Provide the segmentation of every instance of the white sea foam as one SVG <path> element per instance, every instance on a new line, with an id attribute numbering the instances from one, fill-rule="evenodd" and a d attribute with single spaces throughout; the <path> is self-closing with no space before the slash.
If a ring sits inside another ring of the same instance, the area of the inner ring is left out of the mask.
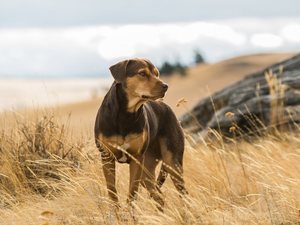
<path id="1" fill-rule="evenodd" d="M 56 105 L 87 100 L 96 96 L 102 96 L 106 91 L 113 79 L 95 78 L 65 78 L 63 79 L 0 79 L 0 111 L 5 110 L 13 110 L 26 107 L 34 107 Z"/>

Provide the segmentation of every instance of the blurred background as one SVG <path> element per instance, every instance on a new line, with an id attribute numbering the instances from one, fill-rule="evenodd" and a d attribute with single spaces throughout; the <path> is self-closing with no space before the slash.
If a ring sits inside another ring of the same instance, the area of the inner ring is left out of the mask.
<path id="1" fill-rule="evenodd" d="M 194 86 L 183 84 L 182 89 L 170 90 L 170 95 L 174 93 L 173 100 L 169 100 L 173 105 L 182 96 L 193 102 L 199 99 L 199 95 L 207 95 L 208 89 L 214 91 L 250 72 L 287 57 L 300 50 L 300 1 L 296 0 L 275 1 L 269 0 L 160 0 L 112 0 L 108 1 L 98 0 L 0 0 L 0 110 L 8 110 L 31 106 L 51 105 L 88 100 L 97 96 L 102 96 L 112 81 L 108 69 L 109 65 L 128 57 L 147 57 L 160 68 L 163 74 L 175 74 L 170 83 L 178 83 L 178 79 L 190 79 Z M 234 58 L 240 60 L 230 61 L 231 66 L 220 67 L 219 61 Z M 200 87 L 197 97 L 193 97 L 191 93 L 184 93 L 186 89 L 193 90 Z M 224 73 L 235 70 L 236 77 L 229 76 L 224 82 Z M 252 58 L 236 58 L 242 55 L 252 55 Z M 203 76 L 202 80 L 194 80 L 193 76 Z M 269 54 L 261 59 L 258 54 Z M 250 69 L 240 71 L 241 67 Z"/>

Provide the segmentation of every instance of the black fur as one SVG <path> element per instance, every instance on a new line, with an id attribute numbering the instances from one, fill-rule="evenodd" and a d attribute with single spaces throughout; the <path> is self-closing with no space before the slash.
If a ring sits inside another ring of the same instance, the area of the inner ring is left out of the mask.
<path id="1" fill-rule="evenodd" d="M 141 133 L 145 125 L 145 119 L 143 115 L 143 109 L 141 108 L 136 112 L 127 112 L 127 106 L 128 100 L 125 93 L 121 83 L 114 82 L 109 91 L 106 95 L 100 107 L 96 118 L 95 129 L 95 138 L 101 133 L 108 137 L 115 135 L 120 135 L 124 137 L 127 135 L 134 133 Z"/>
<path id="2" fill-rule="evenodd" d="M 146 148 L 149 146 L 154 144 L 158 137 L 166 139 L 168 149 L 179 150 L 173 152 L 175 158 L 182 158 L 184 146 L 183 132 L 182 131 L 176 117 L 170 107 L 166 104 L 160 101 L 152 101 L 150 100 L 143 104 L 141 108 L 136 112 L 127 112 L 127 106 L 128 100 L 121 83 L 114 83 L 105 97 L 97 114 L 95 126 L 95 137 L 97 146 L 99 146 L 97 138 L 100 133 L 108 137 L 115 135 L 120 135 L 124 137 L 130 134 L 137 133 L 141 133 L 145 127 L 149 127 L 148 142 Z M 152 153 L 160 160 L 161 158 L 160 149 L 156 147 L 156 151 Z"/>
<path id="3" fill-rule="evenodd" d="M 145 63 L 152 72 L 155 68 L 151 62 L 147 60 L 136 59 L 120 62 L 112 67 L 118 68 L 113 75 L 119 79 L 114 82 L 102 102 L 97 115 L 94 129 L 96 144 L 100 151 L 103 159 L 107 156 L 108 152 L 100 143 L 99 136 L 107 138 L 113 137 L 114 141 L 114 136 L 126 139 L 127 135 L 135 134 L 139 134 L 144 143 L 141 150 L 136 151 L 135 156 L 153 174 L 147 179 L 155 179 L 155 168 L 161 159 L 163 163 L 157 182 L 159 188 L 164 182 L 169 172 L 176 189 L 182 194 L 186 194 L 187 192 L 184 186 L 184 181 L 182 175 L 183 171 L 182 169 L 184 146 L 184 135 L 180 125 L 175 115 L 169 106 L 161 101 L 147 100 L 140 98 L 140 107 L 134 112 L 128 112 L 128 106 L 129 100 L 126 91 L 129 91 L 126 86 L 126 77 L 134 76 L 140 68 L 145 67 Z M 115 160 L 124 163 L 130 163 L 130 191 L 129 198 L 132 199 L 137 189 L 136 182 L 139 177 L 135 177 L 135 173 L 131 173 L 131 169 L 135 168 L 135 161 L 130 157 L 124 158 L 124 154 L 130 154 L 113 147 L 113 152 L 114 157 L 104 161 L 109 164 L 103 164 L 104 172 L 107 182 L 110 198 L 117 202 L 115 183 Z M 142 181 L 146 185 L 152 196 L 160 205 L 164 205 L 161 197 L 153 192 L 153 186 L 156 181 L 148 183 L 146 179 Z M 157 78 L 160 85 L 165 84 Z M 127 151 L 137 149 L 130 149 L 130 145 Z M 147 134 L 146 141 L 143 137 Z M 158 77 L 158 71 L 155 76 Z M 125 79 L 122 78 L 125 73 Z M 120 74 L 116 71 L 119 70 Z"/>

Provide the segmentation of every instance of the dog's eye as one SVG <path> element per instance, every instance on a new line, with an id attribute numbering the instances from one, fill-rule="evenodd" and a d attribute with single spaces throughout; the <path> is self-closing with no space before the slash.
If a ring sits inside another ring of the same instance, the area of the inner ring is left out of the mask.
<path id="1" fill-rule="evenodd" d="M 143 71 L 138 73 L 140 74 L 139 75 L 143 77 L 146 77 L 147 76 L 145 72 Z"/>

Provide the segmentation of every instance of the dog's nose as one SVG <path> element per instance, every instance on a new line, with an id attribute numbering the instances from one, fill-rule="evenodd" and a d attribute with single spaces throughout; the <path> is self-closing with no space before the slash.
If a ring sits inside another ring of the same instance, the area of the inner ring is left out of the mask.
<path id="1" fill-rule="evenodd" d="M 163 83 L 162 86 L 163 90 L 166 91 L 167 91 L 168 87 L 169 86 L 165 83 Z"/>

